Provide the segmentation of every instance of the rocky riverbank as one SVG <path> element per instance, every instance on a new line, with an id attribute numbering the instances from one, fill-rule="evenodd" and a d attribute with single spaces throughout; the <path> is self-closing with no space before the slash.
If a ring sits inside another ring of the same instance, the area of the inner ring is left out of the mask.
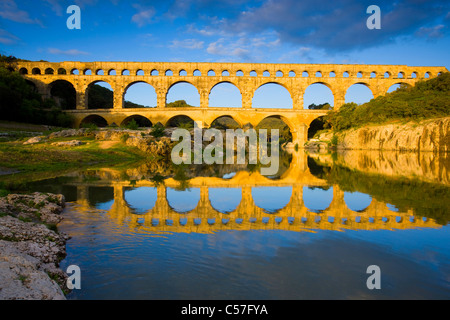
<path id="1" fill-rule="evenodd" d="M 430 120 L 425 120 L 418 123 L 414 122 L 404 123 L 393 123 L 382 125 L 372 125 L 354 129 L 346 130 L 338 133 L 326 132 L 323 133 L 308 143 L 305 147 L 311 149 L 328 149 L 330 146 L 339 149 L 366 150 L 390 150 L 420 152 L 450 152 L 450 117 Z"/>
<path id="2" fill-rule="evenodd" d="M 62 220 L 61 213 L 65 205 L 65 200 L 63 195 L 40 193 L 34 193 L 29 195 L 21 194 L 10 194 L 0 199 L 0 300 L 61 300 L 65 299 L 63 288 L 65 291 L 67 274 L 59 268 L 59 263 L 66 255 L 65 246 L 68 236 L 57 231 L 56 225 Z"/>

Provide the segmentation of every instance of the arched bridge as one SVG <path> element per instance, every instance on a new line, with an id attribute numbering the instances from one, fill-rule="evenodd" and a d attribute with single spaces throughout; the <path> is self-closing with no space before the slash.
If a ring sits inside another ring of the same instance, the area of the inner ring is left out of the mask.
<path id="1" fill-rule="evenodd" d="M 58 80 L 66 81 L 75 89 L 76 101 L 74 110 L 66 110 L 75 117 L 75 125 L 79 126 L 86 117 L 98 116 L 103 118 L 107 124 L 121 124 L 126 119 L 137 115 L 145 117 L 153 123 L 159 122 L 165 125 L 175 116 L 186 115 L 206 128 L 216 119 L 222 116 L 230 116 L 240 125 L 250 124 L 254 127 L 267 117 L 281 118 L 290 128 L 293 138 L 293 143 L 302 146 L 307 139 L 307 130 L 313 120 L 326 114 L 326 110 L 304 110 L 303 105 L 304 93 L 308 86 L 318 83 L 327 86 L 334 96 L 334 108 L 337 109 L 345 103 L 345 96 L 348 88 L 355 84 L 363 84 L 371 90 L 374 97 L 384 95 L 393 84 L 413 85 L 418 81 L 428 78 L 436 77 L 439 73 L 449 71 L 444 67 L 424 67 L 400 65 L 356 65 L 334 64 L 264 64 L 242 63 L 196 63 L 174 62 L 40 62 L 19 61 L 17 66 L 20 73 L 35 84 L 38 91 L 45 97 L 51 96 L 52 85 Z M 282 108 L 272 109 L 252 107 L 252 100 L 256 90 L 262 86 L 272 83 L 281 85 L 290 93 L 293 108 L 289 109 Z M 193 108 L 166 108 L 166 98 L 171 87 L 181 82 L 193 84 L 197 89 L 200 97 L 200 106 Z M 124 108 L 124 96 L 129 86 L 143 81 L 154 87 L 157 97 L 157 106 L 153 108 Z M 238 88 L 242 99 L 242 108 L 225 108 L 209 107 L 209 96 L 212 89 L 220 83 L 230 83 Z M 99 82 L 107 82 L 114 90 L 113 109 L 88 109 L 88 91 L 90 86 Z"/>

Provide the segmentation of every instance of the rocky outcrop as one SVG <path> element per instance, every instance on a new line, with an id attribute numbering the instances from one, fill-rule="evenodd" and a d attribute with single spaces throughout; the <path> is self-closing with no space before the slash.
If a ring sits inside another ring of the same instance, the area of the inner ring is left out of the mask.
<path id="1" fill-rule="evenodd" d="M 349 130 L 337 134 L 338 138 L 338 148 L 346 149 L 369 150 L 387 150 L 410 151 L 419 152 L 419 151 L 442 152 L 450 152 L 450 117 L 440 119 L 423 121 L 419 123 L 412 123 L 402 124 L 398 123 L 374 126 L 368 126 L 361 128 Z"/>
<path id="2" fill-rule="evenodd" d="M 62 220 L 61 213 L 65 205 L 65 201 L 62 195 L 35 193 L 30 195 L 12 194 L 0 199 L 0 299 L 66 299 L 61 288 L 65 287 L 67 276 L 63 271 L 58 268 L 59 262 L 66 256 L 65 244 L 68 239 L 66 235 L 56 231 L 56 224 Z"/>

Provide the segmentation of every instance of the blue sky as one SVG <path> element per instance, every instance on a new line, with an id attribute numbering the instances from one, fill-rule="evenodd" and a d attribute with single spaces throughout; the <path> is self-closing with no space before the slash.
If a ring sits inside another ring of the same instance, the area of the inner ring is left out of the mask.
<path id="1" fill-rule="evenodd" d="M 449 1 L 401 0 L 397 1 L 373 0 L 369 1 L 261 0 L 250 1 L 232 0 L 221 1 L 205 0 L 146 1 L 104 0 L 44 0 L 38 1 L 0 0 L 0 53 L 30 60 L 65 61 L 177 61 L 200 62 L 315 63 L 397 64 L 443 66 L 449 69 L 450 35 L 449 31 L 450 5 Z M 70 14 L 66 13 L 68 5 L 77 4 L 81 10 L 81 30 L 69 30 L 65 25 Z M 381 30 L 370 30 L 365 26 L 370 14 L 366 14 L 367 7 L 373 4 L 381 8 Z M 152 106 L 152 90 L 136 89 L 128 94 L 136 101 Z M 318 103 L 328 100 L 325 88 L 314 90 L 315 99 L 305 96 L 305 100 Z M 196 94 L 188 89 L 179 87 L 178 92 L 169 92 L 168 101 Z M 281 92 L 267 88 L 268 96 L 277 97 Z M 268 98 L 262 98 L 257 103 L 263 104 Z M 223 88 L 224 93 L 232 89 Z M 219 105 L 221 97 L 214 104 Z"/>

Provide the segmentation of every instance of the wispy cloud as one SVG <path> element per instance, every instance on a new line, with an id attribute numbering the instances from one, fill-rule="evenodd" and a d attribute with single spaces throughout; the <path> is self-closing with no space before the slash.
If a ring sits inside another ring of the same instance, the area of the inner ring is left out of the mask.
<path id="1" fill-rule="evenodd" d="M 132 6 L 138 11 L 137 13 L 133 15 L 131 21 L 136 24 L 140 27 L 142 27 L 148 24 L 153 22 L 152 20 L 155 15 L 156 11 L 153 7 L 149 7 L 143 6 L 139 4 L 133 4 Z"/>
<path id="2" fill-rule="evenodd" d="M 79 56 L 77 55 L 88 55 L 89 53 L 75 49 L 63 50 L 55 48 L 50 48 L 46 51 L 51 54 L 58 55 Z"/>
<path id="3" fill-rule="evenodd" d="M 27 11 L 20 10 L 14 0 L 2 0 L 0 3 L 0 17 L 4 19 L 10 20 L 15 22 L 29 24 L 37 24 L 43 27 L 42 22 L 38 19 L 32 19 Z"/>
<path id="4" fill-rule="evenodd" d="M 2 44 L 9 45 L 14 44 L 20 40 L 19 38 L 14 35 L 3 29 L 0 29 L 0 43 Z"/>
<path id="5" fill-rule="evenodd" d="M 195 49 L 202 49 L 204 46 L 204 41 L 202 41 L 195 39 L 185 39 L 183 40 L 173 40 L 170 45 L 170 47 L 175 48 Z"/>

